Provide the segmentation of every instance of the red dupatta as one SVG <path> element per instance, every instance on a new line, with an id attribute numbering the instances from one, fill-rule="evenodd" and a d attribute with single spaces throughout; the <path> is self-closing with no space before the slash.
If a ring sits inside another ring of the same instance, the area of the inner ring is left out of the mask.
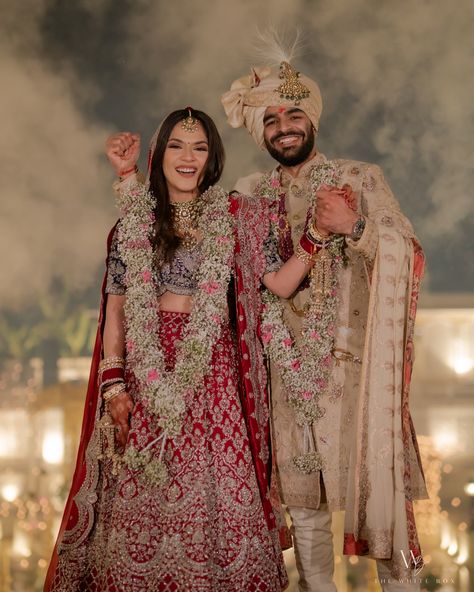
<path id="1" fill-rule="evenodd" d="M 87 471 L 86 460 L 86 451 L 94 429 L 98 398 L 98 386 L 97 382 L 98 368 L 102 355 L 102 334 L 105 321 L 105 315 L 107 296 L 105 292 L 106 276 L 104 276 L 101 289 L 101 298 L 98 322 L 98 326 L 93 353 L 86 397 L 85 402 L 83 419 L 75 468 L 59 531 L 46 577 L 44 587 L 45 592 L 49 590 L 52 584 L 58 561 L 59 548 L 66 531 L 74 531 L 78 524 L 79 516 L 79 509 L 76 503 L 75 498 L 85 480 Z M 112 237 L 115 230 L 116 224 L 110 232 L 107 239 L 107 261 L 111 247 Z"/>
<path id="2" fill-rule="evenodd" d="M 231 195 L 230 210 L 236 221 L 235 273 L 237 321 L 237 341 L 239 352 L 242 399 L 242 404 L 246 421 L 250 444 L 264 511 L 270 531 L 277 528 L 281 547 L 285 549 L 292 546 L 291 537 L 285 521 L 276 480 L 271 478 L 275 465 L 270 443 L 268 379 L 265 367 L 263 349 L 260 339 L 260 323 L 262 307 L 261 292 L 261 279 L 265 272 L 266 262 L 262 244 L 269 234 L 269 221 L 268 202 L 235 193 Z"/>

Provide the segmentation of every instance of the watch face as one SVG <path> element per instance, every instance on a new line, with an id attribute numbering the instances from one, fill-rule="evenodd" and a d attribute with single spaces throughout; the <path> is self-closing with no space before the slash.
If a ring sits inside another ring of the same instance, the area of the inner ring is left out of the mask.
<path id="1" fill-rule="evenodd" d="M 362 235 L 365 228 L 365 218 L 361 217 L 355 222 L 351 235 L 351 239 L 355 240 L 359 239 Z"/>

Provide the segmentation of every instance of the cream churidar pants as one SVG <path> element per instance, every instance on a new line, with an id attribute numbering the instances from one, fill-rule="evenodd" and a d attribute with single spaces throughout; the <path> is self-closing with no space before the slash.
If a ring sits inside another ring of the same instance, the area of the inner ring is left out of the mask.
<path id="1" fill-rule="evenodd" d="M 299 575 L 298 592 L 338 592 L 333 581 L 334 569 L 333 537 L 331 530 L 331 514 L 327 509 L 327 504 L 321 504 L 319 510 L 296 507 L 288 507 L 292 523 L 291 532 L 293 536 L 296 564 Z M 420 590 L 419 584 L 411 583 L 399 583 L 391 577 L 388 569 L 382 562 L 377 562 L 378 575 L 383 592 L 416 592 Z"/>

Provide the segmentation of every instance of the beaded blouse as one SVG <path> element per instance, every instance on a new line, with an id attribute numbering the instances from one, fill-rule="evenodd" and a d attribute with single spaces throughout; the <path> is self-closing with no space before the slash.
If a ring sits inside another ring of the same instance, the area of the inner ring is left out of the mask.
<path id="1" fill-rule="evenodd" d="M 158 297 L 168 291 L 180 295 L 193 295 L 197 287 L 195 274 L 201 262 L 201 244 L 190 249 L 183 246 L 178 247 L 170 261 L 162 264 L 161 268 L 156 270 L 155 281 Z M 121 258 L 118 247 L 117 230 L 115 230 L 107 263 L 107 272 L 106 293 L 117 295 L 124 295 L 126 290 L 125 275 L 126 270 L 125 265 Z M 282 263 L 277 251 L 277 247 L 271 239 L 267 238 L 263 246 L 266 262 L 265 273 L 276 271 L 281 267 Z"/>

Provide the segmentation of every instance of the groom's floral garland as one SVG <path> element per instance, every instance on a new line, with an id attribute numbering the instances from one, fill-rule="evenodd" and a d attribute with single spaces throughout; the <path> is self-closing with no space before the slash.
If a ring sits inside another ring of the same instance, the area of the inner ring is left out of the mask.
<path id="1" fill-rule="evenodd" d="M 332 366 L 332 354 L 338 305 L 338 283 L 339 273 L 344 261 L 344 237 L 336 235 L 330 242 L 327 249 L 331 257 L 330 289 L 324 296 L 322 308 L 310 307 L 305 316 L 302 327 L 301 346 L 298 345 L 284 320 L 284 307 L 279 298 L 267 290 L 263 292 L 262 339 L 266 352 L 278 368 L 287 394 L 288 400 L 294 411 L 297 424 L 304 429 L 304 453 L 294 458 L 294 463 L 299 470 L 308 474 L 322 468 L 322 460 L 314 445 L 311 427 L 324 413 L 319 404 L 319 398 L 328 387 Z M 256 190 L 257 195 L 270 200 L 272 211 L 270 218 L 274 240 L 278 242 L 278 230 L 279 220 L 274 208 L 279 201 L 280 183 L 278 172 L 275 171 L 263 177 Z M 330 161 L 312 168 L 310 175 L 311 193 L 311 211 L 314 207 L 316 202 L 316 191 L 323 185 L 337 185 L 338 169 Z M 309 289 L 311 294 L 315 293 L 316 275 L 312 275 Z"/>
<path id="2" fill-rule="evenodd" d="M 159 316 L 157 312 L 157 296 L 154 275 L 154 253 L 151 241 L 155 219 L 154 213 L 155 199 L 143 185 L 138 183 L 118 195 L 118 206 L 121 212 L 119 231 L 119 249 L 126 268 L 126 296 L 125 307 L 127 364 L 139 381 L 141 396 L 150 412 L 155 416 L 161 435 L 141 451 L 130 445 L 124 455 L 124 461 L 133 470 L 141 470 L 145 478 L 157 485 L 167 480 L 167 469 L 162 458 L 166 440 L 180 434 L 187 401 L 195 389 L 200 387 L 211 363 L 213 346 L 219 336 L 227 314 L 227 290 L 231 275 L 234 246 L 233 221 L 228 206 L 228 197 L 222 188 L 212 187 L 199 198 L 204 203 L 198 226 L 203 238 L 201 245 L 201 261 L 197 276 L 197 290 L 193 296 L 192 311 L 182 339 L 177 346 L 176 363 L 173 371 L 166 371 L 164 353 L 159 342 Z M 157 455 L 150 450 L 161 439 L 161 453 Z"/>

